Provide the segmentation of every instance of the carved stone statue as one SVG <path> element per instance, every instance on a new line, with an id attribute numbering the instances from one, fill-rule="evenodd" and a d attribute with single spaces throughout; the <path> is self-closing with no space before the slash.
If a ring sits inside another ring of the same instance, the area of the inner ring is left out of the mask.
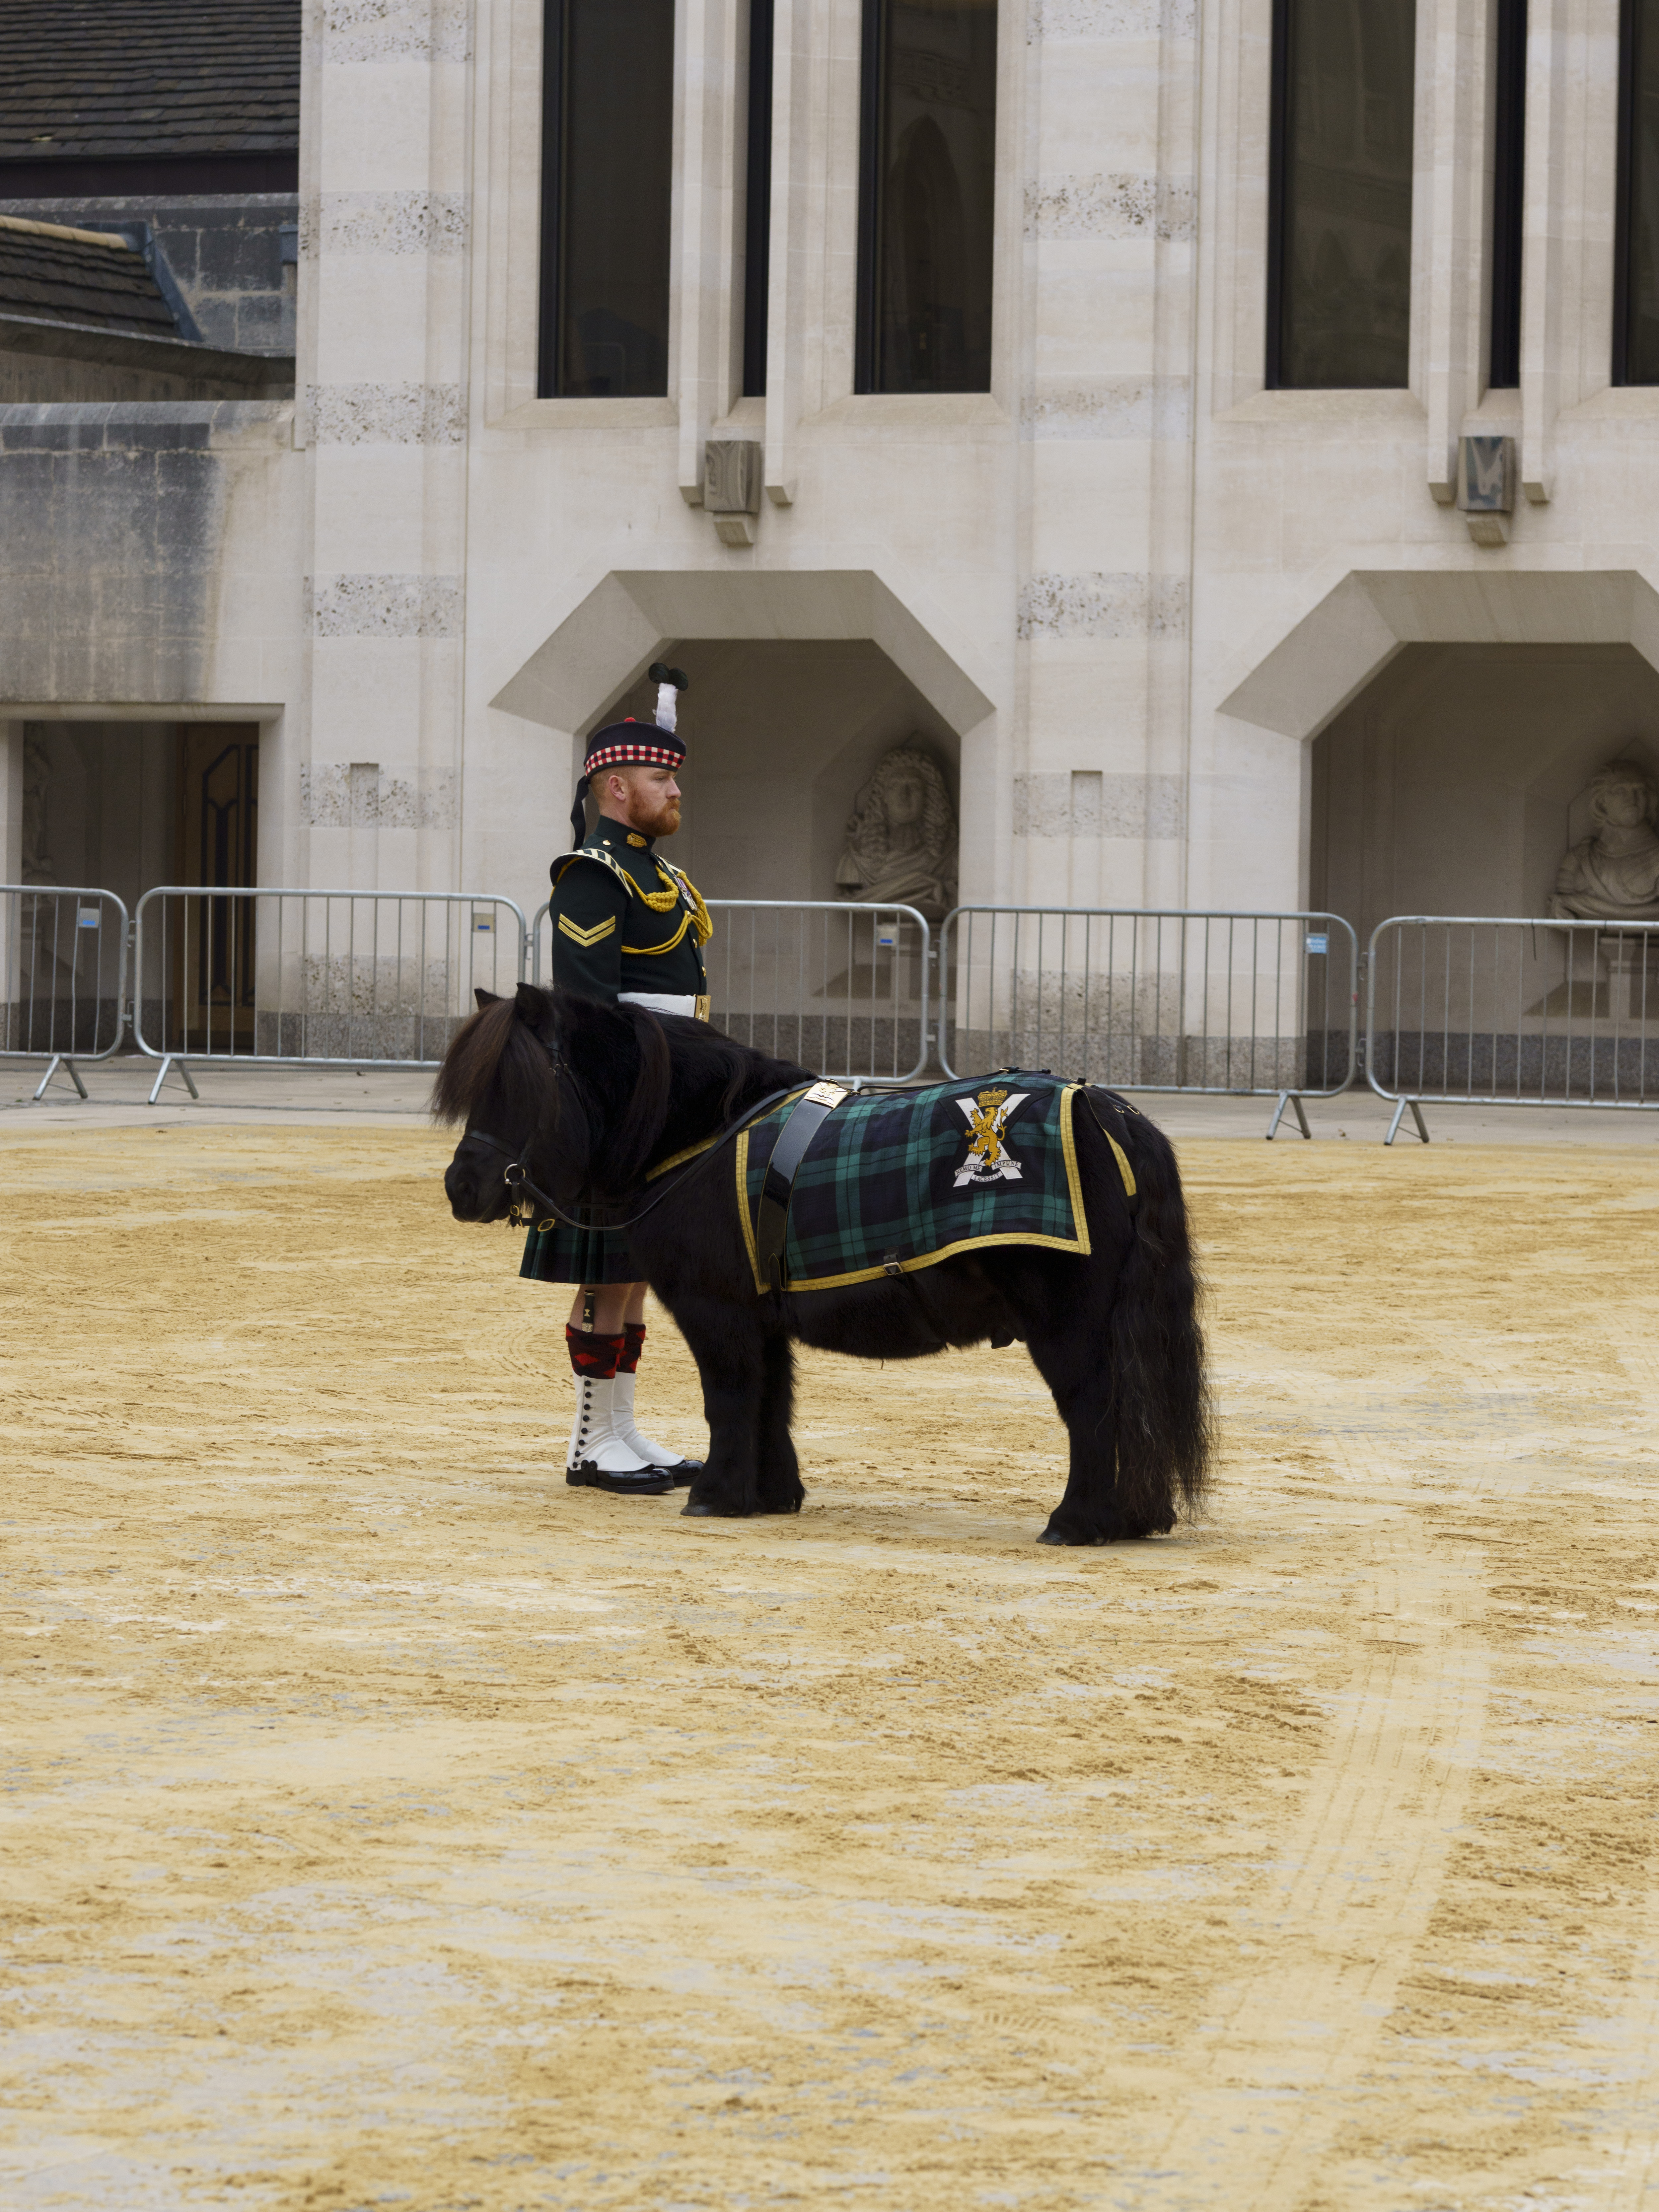
<path id="1" fill-rule="evenodd" d="M 1601 768 L 1591 781 L 1590 813 L 1595 834 L 1572 846 L 1563 860 L 1549 908 L 1549 917 L 1635 921 L 1659 920 L 1659 786 L 1641 763 L 1620 758 Z"/>
<path id="2" fill-rule="evenodd" d="M 955 816 L 943 774 L 931 755 L 912 742 L 890 750 L 859 795 L 847 829 L 848 843 L 836 869 L 836 880 L 841 893 L 856 901 L 915 905 L 932 921 L 956 902 L 957 833 Z"/>

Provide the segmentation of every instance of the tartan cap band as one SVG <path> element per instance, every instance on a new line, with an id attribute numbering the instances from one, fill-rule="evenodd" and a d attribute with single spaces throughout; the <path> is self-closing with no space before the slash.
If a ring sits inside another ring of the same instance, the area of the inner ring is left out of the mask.
<path id="1" fill-rule="evenodd" d="M 684 751 L 672 751 L 659 746 L 638 744 L 611 745 L 588 756 L 585 764 L 585 772 L 589 775 L 608 767 L 621 764 L 647 764 L 675 768 L 683 763 Z"/>
<path id="2" fill-rule="evenodd" d="M 584 775 L 590 775 L 614 765 L 639 764 L 678 768 L 684 759 L 686 748 L 678 735 L 652 722 L 629 720 L 603 727 L 589 738 L 584 762 Z"/>

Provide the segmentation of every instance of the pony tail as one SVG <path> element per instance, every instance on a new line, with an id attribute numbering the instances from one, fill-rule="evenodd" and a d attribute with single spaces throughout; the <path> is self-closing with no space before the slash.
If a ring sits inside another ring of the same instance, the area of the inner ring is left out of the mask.
<path id="1" fill-rule="evenodd" d="M 647 1166 L 666 1120 L 672 1063 L 666 1038 L 659 1022 L 650 1010 L 631 1006 L 625 1009 L 634 1032 L 640 1055 L 640 1071 L 609 1156 L 617 1181 L 629 1180 Z"/>
<path id="2" fill-rule="evenodd" d="M 1215 1449 L 1214 1415 L 1205 1385 L 1203 1336 L 1199 1317 L 1200 1286 L 1191 1245 L 1187 1211 L 1173 1148 L 1162 1131 L 1142 1117 L 1134 1121 L 1134 1166 L 1139 1192 L 1134 1237 L 1116 1287 L 1109 1324 L 1116 1433 L 1116 1502 L 1132 1522 L 1160 1528 L 1170 1526 L 1177 1493 L 1190 1516 L 1200 1509 Z"/>

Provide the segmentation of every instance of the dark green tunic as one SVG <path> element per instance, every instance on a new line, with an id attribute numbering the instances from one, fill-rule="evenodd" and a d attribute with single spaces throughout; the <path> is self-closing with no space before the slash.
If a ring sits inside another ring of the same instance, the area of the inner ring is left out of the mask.
<path id="1" fill-rule="evenodd" d="M 658 855 L 653 841 L 601 816 L 581 848 L 559 855 L 551 866 L 552 978 L 556 986 L 613 1004 L 623 993 L 663 994 L 695 999 L 701 1016 L 708 1018 L 707 985 L 702 949 L 713 930 L 706 907 L 687 877 Z M 529 1230 L 520 1274 L 545 1281 L 591 1285 L 637 1280 L 627 1232 L 580 1231 L 551 1218 Z"/>

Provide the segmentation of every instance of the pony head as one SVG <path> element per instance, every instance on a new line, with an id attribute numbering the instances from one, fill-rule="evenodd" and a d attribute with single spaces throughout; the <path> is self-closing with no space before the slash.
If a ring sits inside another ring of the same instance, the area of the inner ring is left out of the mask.
<path id="1" fill-rule="evenodd" d="M 669 1072 L 667 1047 L 655 1018 L 638 1006 L 613 1007 L 522 981 L 511 999 L 477 990 L 477 1011 L 460 1027 L 434 1080 L 431 1113 L 441 1123 L 464 1124 L 464 1133 L 444 1179 L 454 1218 L 481 1222 L 505 1219 L 514 1201 L 503 1172 L 512 1160 L 522 1162 L 532 1179 L 566 1212 L 624 1190 L 649 1159 L 665 1115 Z"/>

